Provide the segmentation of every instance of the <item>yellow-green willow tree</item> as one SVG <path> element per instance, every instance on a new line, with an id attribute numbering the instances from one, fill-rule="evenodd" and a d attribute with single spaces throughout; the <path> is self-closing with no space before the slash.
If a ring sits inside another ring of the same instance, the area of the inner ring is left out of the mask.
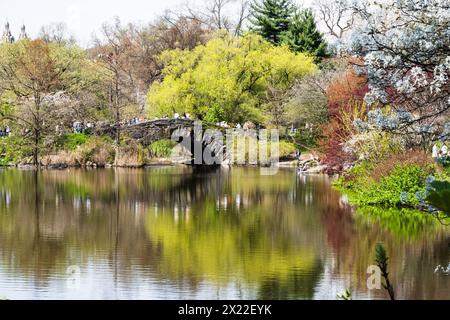
<path id="1" fill-rule="evenodd" d="M 296 80 L 317 70 L 312 58 L 301 53 L 293 53 L 285 46 L 277 47 L 255 34 L 248 34 L 241 37 L 220 34 L 204 45 L 198 46 L 192 50 L 174 50 L 165 52 L 161 55 L 161 59 L 165 66 L 163 72 L 164 80 L 154 83 L 149 90 L 147 102 L 150 117 L 170 116 L 176 113 L 188 113 L 198 118 L 212 123 L 220 121 L 239 122 L 249 120 L 262 122 L 266 120 L 270 120 L 273 92 L 284 92 L 291 88 Z"/>

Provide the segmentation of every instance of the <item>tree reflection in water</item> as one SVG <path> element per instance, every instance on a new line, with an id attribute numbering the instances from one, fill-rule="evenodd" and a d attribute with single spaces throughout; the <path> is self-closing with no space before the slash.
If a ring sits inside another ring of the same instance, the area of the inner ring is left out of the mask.
<path id="1" fill-rule="evenodd" d="M 71 170 L 34 172 L 11 169 L 0 170 L 0 296 L 4 287 L 12 292 L 20 281 L 32 293 L 52 298 L 73 297 L 61 284 L 68 265 L 80 265 L 83 280 L 92 272 L 91 286 L 83 285 L 76 297 L 104 297 L 99 291 L 101 287 L 111 293 L 105 297 L 178 298 L 244 298 L 291 299 L 332 298 L 346 286 L 353 286 L 354 297 L 384 298 L 383 292 L 368 292 L 365 286 L 367 266 L 373 263 L 373 248 L 377 242 L 384 242 L 392 258 L 390 268 L 399 298 L 447 298 L 448 279 L 432 274 L 436 264 L 446 265 L 449 261 L 448 232 L 425 218 L 401 219 L 393 212 L 383 214 L 351 209 L 331 187 L 329 179 L 324 176 L 297 177 L 293 170 L 282 170 L 275 176 L 261 176 L 258 169 L 248 168 L 222 169 L 194 172 L 188 167 L 158 167 L 146 169 Z M 14 297 L 27 297 L 25 290 Z"/>

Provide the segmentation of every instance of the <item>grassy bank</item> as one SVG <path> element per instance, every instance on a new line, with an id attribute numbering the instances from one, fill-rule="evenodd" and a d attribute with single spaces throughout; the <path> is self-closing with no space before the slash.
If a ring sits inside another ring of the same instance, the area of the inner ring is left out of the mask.
<path id="1" fill-rule="evenodd" d="M 420 151 L 412 151 L 404 153 L 392 155 L 380 161 L 364 161 L 359 163 L 345 173 L 334 183 L 334 187 L 348 196 L 350 203 L 358 205 L 362 207 L 367 206 L 374 206 L 380 208 L 400 208 L 427 209 L 426 201 L 430 191 L 429 183 L 433 180 L 449 181 L 450 177 L 447 169 L 434 160 L 428 155 Z"/>

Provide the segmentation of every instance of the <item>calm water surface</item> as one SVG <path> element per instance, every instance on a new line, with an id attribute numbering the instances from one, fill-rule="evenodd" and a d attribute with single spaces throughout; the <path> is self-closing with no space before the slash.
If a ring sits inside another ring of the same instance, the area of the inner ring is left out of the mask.
<path id="1" fill-rule="evenodd" d="M 375 244 L 383 241 L 391 258 L 389 266 L 397 297 L 401 299 L 450 299 L 450 276 L 433 272 L 438 264 L 447 266 L 450 261 L 450 231 L 424 215 L 402 217 L 400 212 L 355 211 L 339 193 L 331 189 L 327 176 L 297 177 L 294 170 L 281 170 L 276 176 L 262 176 L 256 168 L 219 169 L 211 172 L 195 172 L 185 167 L 161 167 L 135 170 L 127 169 L 44 171 L 40 173 L 10 169 L 0 170 L 0 297 L 12 299 L 308 299 L 333 299 L 346 288 L 352 288 L 354 299 L 384 299 L 388 297 L 383 290 L 367 290 L 367 267 L 373 263 Z"/>

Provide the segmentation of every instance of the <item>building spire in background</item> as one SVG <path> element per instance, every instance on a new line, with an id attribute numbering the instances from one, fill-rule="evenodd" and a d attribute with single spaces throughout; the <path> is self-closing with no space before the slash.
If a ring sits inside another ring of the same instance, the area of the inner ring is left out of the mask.
<path id="1" fill-rule="evenodd" d="M 1 43 L 13 43 L 15 40 L 11 33 L 10 28 L 9 22 L 6 22 L 4 29 L 4 31 L 1 39 L 0 40 Z"/>
<path id="2" fill-rule="evenodd" d="M 27 36 L 25 25 L 23 24 L 21 28 L 21 32 L 18 39 L 21 40 L 28 39 L 28 34 Z"/>

